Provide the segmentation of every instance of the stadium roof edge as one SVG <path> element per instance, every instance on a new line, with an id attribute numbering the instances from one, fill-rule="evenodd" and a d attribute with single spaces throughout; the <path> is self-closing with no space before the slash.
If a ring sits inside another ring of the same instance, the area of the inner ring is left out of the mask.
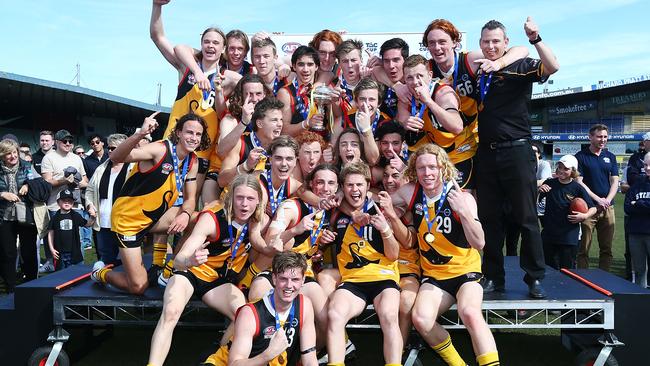
<path id="1" fill-rule="evenodd" d="M 147 110 L 158 111 L 170 113 L 172 108 L 142 102 L 114 95 L 98 91 L 83 87 L 56 82 L 7 72 L 0 70 L 0 78 L 36 85 L 43 87 L 78 93 L 130 106 Z"/>

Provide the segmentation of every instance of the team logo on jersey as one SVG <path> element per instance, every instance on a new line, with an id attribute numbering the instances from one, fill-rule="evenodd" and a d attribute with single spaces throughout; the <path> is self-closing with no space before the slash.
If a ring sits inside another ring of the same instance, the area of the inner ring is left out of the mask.
<path id="1" fill-rule="evenodd" d="M 449 217 L 451 214 L 451 210 L 448 208 L 446 208 L 443 212 L 443 214 L 445 217 Z"/>
<path id="2" fill-rule="evenodd" d="M 416 203 L 414 207 L 415 209 L 415 214 L 420 215 L 424 214 L 423 213 L 423 210 L 422 203 Z"/>
<path id="3" fill-rule="evenodd" d="M 171 171 L 173 171 L 173 165 L 169 163 L 163 163 L 161 167 L 162 171 L 162 173 L 167 175 L 170 174 Z"/>
<path id="4" fill-rule="evenodd" d="M 456 151 L 460 153 L 467 151 L 471 148 L 469 144 L 464 144 L 458 147 L 457 147 Z"/>
<path id="5" fill-rule="evenodd" d="M 188 76 L 187 83 L 190 85 L 194 85 L 196 82 L 196 80 L 193 74 L 191 72 Z"/>
<path id="6" fill-rule="evenodd" d="M 347 218 L 341 218 L 339 219 L 338 219 L 336 224 L 337 226 L 337 228 L 344 228 L 349 224 L 350 220 Z"/>
<path id="7" fill-rule="evenodd" d="M 294 328 L 298 326 L 298 320 L 297 318 L 293 318 L 291 322 L 291 327 Z"/>
<path id="8" fill-rule="evenodd" d="M 276 330 L 275 327 L 275 325 L 272 326 L 270 326 L 266 327 L 263 331 L 263 334 L 265 339 L 271 339 Z"/>
<path id="9" fill-rule="evenodd" d="M 463 81 L 467 81 L 469 78 L 468 74 L 464 74 L 461 76 L 461 80 Z"/>
<path id="10" fill-rule="evenodd" d="M 610 159 L 609 157 L 603 157 L 603 161 L 608 164 L 612 161 Z"/>

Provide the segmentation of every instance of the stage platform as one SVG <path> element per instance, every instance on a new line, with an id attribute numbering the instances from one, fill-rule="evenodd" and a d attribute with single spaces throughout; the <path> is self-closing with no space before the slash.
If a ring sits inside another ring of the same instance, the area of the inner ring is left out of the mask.
<path id="1" fill-rule="evenodd" d="M 485 318 L 490 328 L 529 329 L 535 328 L 562 329 L 563 333 L 579 332 L 599 335 L 625 332 L 628 324 L 646 324 L 650 315 L 626 320 L 627 310 L 647 305 L 650 292 L 609 273 L 598 270 L 573 271 L 586 279 L 614 292 L 613 296 L 608 296 L 565 274 L 549 268 L 543 283 L 548 296 L 541 300 L 529 298 L 518 257 L 506 257 L 506 292 L 486 294 L 483 304 Z M 0 320 L 6 320 L 12 326 L 34 327 L 33 338 L 19 346 L 26 348 L 46 344 L 47 334 L 54 329 L 48 340 L 60 343 L 65 342 L 67 338 L 56 338 L 67 328 L 80 328 L 97 329 L 115 326 L 155 326 L 162 311 L 164 289 L 157 287 L 150 288 L 141 296 L 132 295 L 96 284 L 89 279 L 91 267 L 78 265 L 17 287 L 12 303 L 8 297 L 0 301 Z M 226 319 L 207 307 L 200 299 L 192 298 L 181 317 L 178 326 L 225 329 Z M 379 323 L 371 305 L 367 310 L 348 324 L 350 330 L 378 331 Z M 464 328 L 454 308 L 442 316 L 440 323 L 448 329 Z M 36 318 L 25 321 L 30 315 Z"/>
<path id="2" fill-rule="evenodd" d="M 548 295 L 546 299 L 537 300 L 528 298 L 528 289 L 523 280 L 523 272 L 518 265 L 518 257 L 506 257 L 506 292 L 486 294 L 483 304 L 485 318 L 491 328 L 550 328 L 573 329 L 614 329 L 614 303 L 613 299 L 558 271 L 548 268 L 546 277 L 543 283 Z M 134 325 L 155 325 L 162 309 L 163 288 L 156 287 L 147 289 L 143 296 L 136 296 L 113 290 L 89 281 L 85 281 L 77 285 L 53 295 L 54 325 L 79 324 L 105 325 L 109 324 Z M 188 325 L 206 327 L 223 325 L 223 319 L 199 300 L 193 298 L 186 308 L 178 325 Z M 380 326 L 370 305 L 368 311 L 347 326 L 352 329 L 376 329 Z M 455 313 L 455 305 L 449 312 L 443 315 L 441 322 L 446 328 L 463 328 L 462 323 Z M 82 275 L 89 272 L 89 268 L 84 266 L 75 267 L 75 275 Z M 55 284 L 59 273 L 47 277 Z M 512 310 L 528 310 L 524 316 L 522 312 Z"/>

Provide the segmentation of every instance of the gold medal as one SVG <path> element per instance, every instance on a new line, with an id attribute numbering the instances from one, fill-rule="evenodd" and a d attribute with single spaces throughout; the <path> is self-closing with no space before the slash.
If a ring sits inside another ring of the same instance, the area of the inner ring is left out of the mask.
<path id="1" fill-rule="evenodd" d="M 424 241 L 428 244 L 431 245 L 435 241 L 435 237 L 433 233 L 429 232 L 426 232 L 423 236 Z"/>
<path id="2" fill-rule="evenodd" d="M 284 365 L 284 361 L 285 362 L 283 357 L 284 356 L 280 355 L 278 357 L 278 362 L 282 365 Z"/>
<path id="3" fill-rule="evenodd" d="M 318 211 L 314 216 L 314 219 L 317 220 L 318 220 L 322 219 L 323 215 L 323 211 L 322 210 Z"/>
<path id="4" fill-rule="evenodd" d="M 267 161 L 267 157 L 265 155 L 261 155 L 259 160 L 255 167 L 254 171 L 261 171 L 265 170 L 265 166 Z"/>

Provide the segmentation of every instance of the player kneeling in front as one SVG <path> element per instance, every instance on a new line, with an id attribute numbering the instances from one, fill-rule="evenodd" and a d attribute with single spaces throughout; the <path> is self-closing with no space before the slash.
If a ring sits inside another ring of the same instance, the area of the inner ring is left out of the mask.
<path id="1" fill-rule="evenodd" d="M 411 183 L 405 185 L 392 195 L 395 207 L 407 207 L 406 212 L 412 217 L 408 228 L 395 219 L 391 221 L 395 235 L 401 243 L 419 246 L 422 271 L 422 281 L 413 310 L 412 319 L 414 326 L 424 339 L 443 359 L 449 366 L 467 365 L 452 345 L 449 333 L 437 321 L 438 315 L 447 311 L 453 304 L 457 302 L 458 314 L 470 334 L 477 361 L 480 366 L 499 366 L 498 354 L 493 336 L 482 315 L 481 309 L 483 290 L 478 282 L 481 278 L 481 259 L 478 251 L 484 246 L 484 235 L 482 227 L 477 218 L 477 205 L 472 195 L 461 190 L 456 181 L 456 170 L 443 149 L 436 145 L 426 144 L 419 148 L 410 158 L 405 174 Z"/>
<path id="2" fill-rule="evenodd" d="M 272 278 L 274 289 L 259 300 L 245 305 L 238 310 L 235 320 L 235 329 L 232 341 L 222 347 L 205 361 L 204 365 L 230 366 L 263 365 L 275 366 L 296 365 L 298 358 L 302 366 L 317 366 L 315 342 L 316 338 L 312 306 L 309 299 L 299 293 L 303 284 L 307 263 L 303 255 L 290 251 L 277 254 L 272 260 Z"/>

